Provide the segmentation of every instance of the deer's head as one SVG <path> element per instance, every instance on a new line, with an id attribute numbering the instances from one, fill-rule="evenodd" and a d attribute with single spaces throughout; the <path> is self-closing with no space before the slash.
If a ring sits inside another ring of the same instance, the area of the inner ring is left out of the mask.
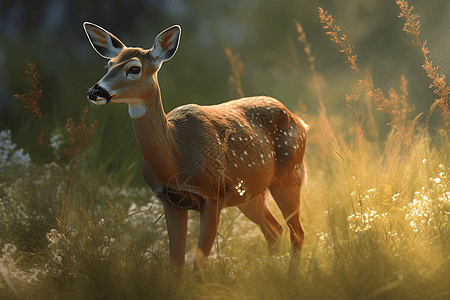
<path id="1" fill-rule="evenodd" d="M 89 90 L 88 94 L 89 100 L 96 104 L 100 105 L 108 103 L 126 103 L 130 105 L 130 109 L 142 106 L 142 101 L 147 98 L 158 89 L 157 84 L 157 73 L 163 62 L 172 58 L 178 48 L 181 32 L 180 26 L 175 25 L 161 32 L 156 38 L 153 47 L 147 51 L 141 48 L 126 47 L 119 39 L 109 32 L 101 27 L 86 21 L 83 25 L 90 42 L 95 51 L 103 58 L 109 59 L 107 73 Z"/>

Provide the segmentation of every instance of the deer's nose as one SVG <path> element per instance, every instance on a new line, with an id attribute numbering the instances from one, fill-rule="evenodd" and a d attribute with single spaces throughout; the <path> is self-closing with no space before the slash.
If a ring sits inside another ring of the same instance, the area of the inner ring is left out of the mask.
<path id="1" fill-rule="evenodd" d="M 109 93 L 104 89 L 97 84 L 96 84 L 88 91 L 88 95 L 89 99 L 94 101 L 98 99 L 99 98 L 105 98 L 105 99 L 110 97 Z"/>

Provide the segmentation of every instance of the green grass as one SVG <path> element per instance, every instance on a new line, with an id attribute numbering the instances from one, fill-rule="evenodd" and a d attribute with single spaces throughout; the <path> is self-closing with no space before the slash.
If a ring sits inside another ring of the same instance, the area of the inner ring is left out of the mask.
<path id="1" fill-rule="evenodd" d="M 444 116 L 443 129 L 430 130 L 424 123 L 416 125 L 406 108 L 403 114 L 395 112 L 395 98 L 391 92 L 382 108 L 396 124 L 384 140 L 378 137 L 376 115 L 371 107 L 385 95 L 368 96 L 369 101 L 362 101 L 353 96 L 348 103 L 354 115 L 353 120 L 337 115 L 329 115 L 323 105 L 318 115 L 305 115 L 310 127 L 306 157 L 309 177 L 301 195 L 301 220 L 306 233 L 304 248 L 299 257 L 290 257 L 288 229 L 279 242 L 279 253 L 270 253 L 259 229 L 234 208 L 228 208 L 222 212 L 219 230 L 206 273 L 194 274 L 193 260 L 199 229 L 199 215 L 193 211 L 189 216 L 187 262 L 182 279 L 176 280 L 169 271 L 169 250 L 162 205 L 146 186 L 132 183 L 141 168 L 130 159 L 124 164 L 110 167 L 118 154 L 112 149 L 99 153 L 105 128 L 102 122 L 98 124 L 96 137 L 75 163 L 64 160 L 55 143 L 48 146 L 54 161 L 49 164 L 35 164 L 12 144 L 10 135 L 3 131 L 0 140 L 0 247 L 0 299 L 338 299 L 449 299 L 450 290 L 450 139 Z M 323 88 L 314 81 L 320 74 L 312 73 L 311 89 Z M 273 200 L 269 205 L 278 219 L 283 220 Z M 119 151 L 134 151 L 135 142 L 131 142 Z M 368 93 L 377 91 L 370 83 L 370 78 L 363 78 L 369 85 Z M 412 125 L 415 131 L 399 130 L 399 125 L 408 128 Z M 64 127 L 51 131 L 64 134 Z M 408 94 L 403 84 L 402 96 Z"/>

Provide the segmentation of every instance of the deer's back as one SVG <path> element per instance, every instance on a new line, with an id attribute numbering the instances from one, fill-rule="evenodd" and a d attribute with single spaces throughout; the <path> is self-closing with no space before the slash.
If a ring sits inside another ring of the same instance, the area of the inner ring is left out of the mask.
<path id="1" fill-rule="evenodd" d="M 205 195 L 217 195 L 219 188 L 230 195 L 236 194 L 248 197 L 255 196 L 261 193 L 278 179 L 288 176 L 297 169 L 301 167 L 305 148 L 305 136 L 306 130 L 300 119 L 293 114 L 278 100 L 268 97 L 252 97 L 230 101 L 223 104 L 208 106 L 188 105 L 177 108 L 168 115 L 168 120 L 176 130 L 176 136 L 183 159 L 181 163 L 183 174 L 197 178 L 199 184 L 203 184 L 202 189 Z"/>

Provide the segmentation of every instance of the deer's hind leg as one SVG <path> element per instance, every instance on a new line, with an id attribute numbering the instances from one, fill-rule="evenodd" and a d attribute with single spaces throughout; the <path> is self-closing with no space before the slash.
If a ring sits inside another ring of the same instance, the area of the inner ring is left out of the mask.
<path id="1" fill-rule="evenodd" d="M 293 176 L 285 179 L 274 184 L 269 187 L 271 193 L 282 213 L 290 229 L 290 236 L 291 242 L 294 252 L 299 252 L 302 248 L 304 237 L 304 232 L 300 220 L 300 193 L 302 181 L 302 174 L 295 172 Z"/>
<path id="2" fill-rule="evenodd" d="M 238 206 L 242 213 L 249 219 L 258 225 L 259 225 L 264 236 L 267 241 L 270 248 L 273 248 L 278 238 L 282 235 L 283 231 L 282 225 L 273 215 L 268 208 L 265 203 L 265 195 L 268 196 L 270 195 L 267 189 L 266 192 L 257 196 L 246 204 Z"/>

